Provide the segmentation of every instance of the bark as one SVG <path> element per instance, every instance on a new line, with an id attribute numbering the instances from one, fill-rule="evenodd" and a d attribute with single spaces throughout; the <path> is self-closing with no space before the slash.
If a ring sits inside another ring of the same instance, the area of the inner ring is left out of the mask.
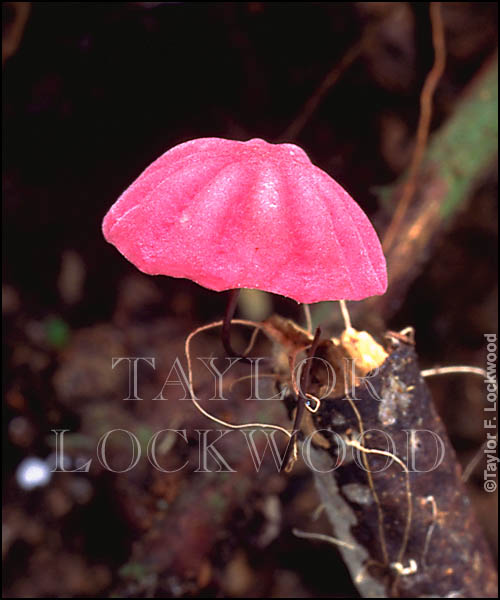
<path id="1" fill-rule="evenodd" d="M 333 528 L 333 535 L 350 547 L 338 547 L 361 594 L 366 597 L 497 597 L 497 578 L 488 546 L 478 525 L 461 479 L 461 470 L 441 420 L 433 406 L 429 391 L 420 373 L 417 356 L 411 338 L 390 337 L 389 356 L 371 378 L 361 380 L 349 399 L 344 395 L 322 401 L 319 411 L 314 416 L 314 425 L 330 443 L 312 449 L 311 460 L 315 467 L 314 478 L 321 499 Z M 373 454 L 360 451 L 360 447 L 387 451 L 399 458 L 386 468 L 389 454 Z M 435 465 L 440 448 L 443 452 L 442 463 Z M 329 472 L 319 473 L 330 469 L 338 462 L 340 466 Z M 401 462 L 408 466 L 407 474 Z M 390 438 L 395 446 L 387 445 Z"/>

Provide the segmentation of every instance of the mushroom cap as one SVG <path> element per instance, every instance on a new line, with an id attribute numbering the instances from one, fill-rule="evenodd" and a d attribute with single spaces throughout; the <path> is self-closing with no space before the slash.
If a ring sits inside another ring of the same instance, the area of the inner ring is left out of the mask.
<path id="1" fill-rule="evenodd" d="M 188 279 L 216 291 L 238 288 L 258 289 L 283 295 L 305 303 L 339 299 L 356 300 L 384 293 L 387 286 L 386 263 L 378 237 L 368 218 L 347 192 L 326 173 L 312 164 L 304 151 L 293 144 L 271 144 L 258 138 L 244 142 L 215 138 L 201 138 L 175 146 L 153 162 L 119 198 L 103 219 L 104 237 L 141 271 L 153 275 L 159 274 Z"/>

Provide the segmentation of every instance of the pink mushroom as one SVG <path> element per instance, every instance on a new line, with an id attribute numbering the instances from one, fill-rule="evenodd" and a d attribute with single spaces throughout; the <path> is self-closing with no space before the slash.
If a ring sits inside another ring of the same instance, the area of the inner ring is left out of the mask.
<path id="1" fill-rule="evenodd" d="M 106 215 L 103 222 L 103 236 L 142 272 L 190 279 L 203 286 L 216 291 L 252 288 L 280 294 L 304 303 L 332 300 L 358 300 L 385 292 L 387 285 L 386 263 L 378 237 L 366 215 L 346 191 L 325 172 L 313 165 L 303 150 L 292 144 L 271 144 L 261 139 L 254 139 L 244 142 L 215 138 L 202 138 L 183 143 L 168 151 L 151 164 L 119 198 Z M 237 294 L 233 292 L 226 316 L 225 345 L 229 351 L 228 328 L 236 306 Z"/>

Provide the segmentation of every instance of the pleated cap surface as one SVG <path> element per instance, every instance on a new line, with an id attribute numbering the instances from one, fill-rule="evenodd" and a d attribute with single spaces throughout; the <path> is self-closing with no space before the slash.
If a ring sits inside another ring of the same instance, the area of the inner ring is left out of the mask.
<path id="1" fill-rule="evenodd" d="M 347 192 L 326 173 L 312 164 L 303 150 L 293 144 L 271 144 L 257 138 L 244 142 L 215 138 L 201 138 L 178 145 L 153 162 L 119 198 L 106 215 L 103 222 L 103 234 L 128 260 L 145 273 L 185 278 L 216 291 L 238 288 L 258 289 L 283 295 L 305 303 L 339 299 L 356 300 L 384 293 L 387 286 L 386 262 L 376 232 L 365 214 Z"/>

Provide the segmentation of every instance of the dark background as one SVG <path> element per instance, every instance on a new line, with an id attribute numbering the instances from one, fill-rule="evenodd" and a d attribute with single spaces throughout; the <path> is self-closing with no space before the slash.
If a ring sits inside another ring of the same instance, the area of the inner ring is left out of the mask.
<path id="1" fill-rule="evenodd" d="M 256 137 L 278 142 L 326 75 L 358 40 L 367 26 L 380 22 L 377 36 L 337 81 L 294 141 L 305 149 L 313 161 L 340 182 L 378 224 L 377 187 L 393 182 L 408 164 L 419 113 L 419 94 L 433 59 L 427 3 L 173 3 L 31 3 L 21 42 L 3 64 L 4 285 L 3 292 L 5 366 L 4 445 L 5 596 L 146 595 L 336 596 L 356 594 L 335 550 L 294 538 L 289 531 L 315 508 L 309 481 L 301 471 L 275 489 L 283 511 L 280 530 L 264 554 L 252 536 L 262 525 L 262 510 L 235 505 L 223 523 L 228 541 L 208 545 L 202 570 L 189 577 L 166 561 L 162 575 L 150 589 L 140 575 L 123 569 L 148 527 L 129 513 L 137 498 L 124 494 L 117 479 L 101 472 L 86 475 L 89 499 L 80 501 L 57 476 L 47 488 L 28 493 L 19 489 L 13 475 L 22 457 L 50 454 L 50 429 L 64 427 L 93 439 L 86 407 L 100 405 L 107 394 L 119 400 L 122 380 L 107 387 L 89 356 L 99 347 L 106 370 L 121 330 L 127 331 L 127 348 L 155 347 L 184 337 L 193 327 L 223 314 L 225 297 L 186 281 L 142 276 L 102 239 L 100 221 L 113 202 L 152 160 L 174 145 L 195 137 L 216 136 L 243 140 Z M 483 333 L 496 332 L 497 174 L 493 167 L 478 184 L 473 198 L 439 242 L 429 262 L 388 324 L 392 328 L 415 325 L 422 364 L 485 364 Z M 443 8 L 449 61 L 435 96 L 433 130 L 451 115 L 463 89 L 497 46 L 496 3 L 446 3 Z M 461 460 L 466 465 L 483 442 L 481 382 L 450 378 L 431 385 Z M 482 493 L 480 466 L 469 489 L 485 524 L 495 520 L 495 498 Z M 3 3 L 4 38 L 19 18 L 13 3 Z M 301 315 L 294 303 L 274 298 L 274 308 L 291 317 Z M 138 483 L 147 513 L 151 482 L 146 476 Z M 92 376 L 84 385 L 77 374 L 90 372 Z M 327 574 L 318 566 L 323 560 L 332 565 Z M 161 333 L 164 341 L 151 341 L 152 331 Z M 495 549 L 496 537 L 489 526 L 490 541 Z M 145 421 L 155 422 L 154 406 Z M 114 427 L 112 412 L 106 419 Z"/>

